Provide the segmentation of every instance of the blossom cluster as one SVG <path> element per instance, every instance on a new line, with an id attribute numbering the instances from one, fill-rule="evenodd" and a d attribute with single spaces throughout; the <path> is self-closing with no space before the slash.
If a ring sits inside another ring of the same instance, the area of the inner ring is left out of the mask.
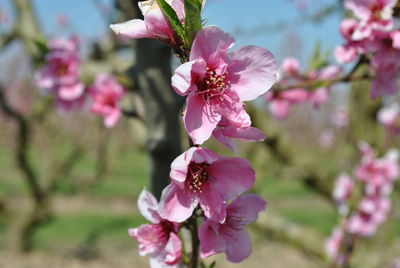
<path id="1" fill-rule="evenodd" d="M 278 84 L 282 87 L 294 87 L 291 89 L 266 93 L 266 99 L 269 104 L 269 108 L 273 116 L 279 119 L 283 119 L 289 116 L 292 106 L 301 103 L 310 103 L 315 108 L 317 108 L 328 101 L 331 89 L 330 86 L 323 83 L 315 88 L 311 89 L 300 86 L 307 84 L 307 85 L 318 84 L 318 82 L 333 80 L 338 78 L 342 72 L 341 67 L 336 65 L 330 65 L 323 68 L 302 73 L 300 69 L 300 64 L 296 58 L 286 58 L 283 62 L 281 68 L 281 77 Z"/>
<path id="2" fill-rule="evenodd" d="M 139 240 L 139 254 L 150 256 L 151 267 L 178 267 L 183 255 L 182 242 L 178 235 L 180 228 L 187 226 L 193 220 L 201 222 L 198 232 L 201 258 L 205 258 L 224 251 L 230 262 L 241 262 L 251 254 L 251 242 L 246 225 L 256 220 L 260 212 L 266 209 L 266 200 L 255 194 L 243 194 L 254 185 L 256 174 L 250 163 L 246 159 L 221 156 L 201 145 L 213 136 L 220 142 L 236 152 L 237 148 L 231 139 L 236 138 L 248 141 L 262 141 L 265 137 L 261 131 L 251 126 L 251 120 L 245 109 L 244 102 L 253 100 L 267 92 L 276 80 L 276 65 L 274 56 L 266 49 L 256 46 L 245 46 L 229 52 L 235 41 L 231 35 L 214 26 L 204 27 L 197 32 L 191 46 L 183 48 L 184 42 L 175 30 L 165 13 L 158 5 L 158 1 L 151 0 L 138 3 L 145 20 L 135 19 L 127 22 L 111 25 L 111 29 L 121 38 L 153 38 L 168 43 L 178 55 L 188 54 L 181 57 L 182 64 L 176 69 L 171 81 L 174 91 L 178 94 L 186 97 L 186 107 L 183 113 L 183 122 L 192 147 L 172 161 L 170 175 L 171 183 L 163 190 L 159 204 L 151 194 L 144 190 L 139 198 L 138 205 L 143 215 L 153 223 L 129 231 L 130 235 Z M 185 8 L 182 0 L 171 0 L 166 1 L 174 11 L 181 23 L 185 24 Z"/>
<path id="3" fill-rule="evenodd" d="M 374 235 L 378 229 L 386 220 L 389 214 L 391 207 L 390 195 L 395 181 L 400 177 L 400 168 L 398 162 L 399 152 L 393 149 L 389 151 L 384 157 L 378 158 L 372 148 L 366 142 L 361 142 L 359 146 L 362 156 L 361 162 L 354 170 L 354 179 L 346 173 L 341 174 L 337 179 L 333 193 L 333 198 L 339 206 L 339 210 L 345 218 L 341 227 L 336 227 L 326 244 L 328 254 L 339 263 L 346 261 L 347 256 L 342 250 L 350 245 L 354 241 L 354 237 L 369 237 Z M 355 209 L 350 211 L 347 204 L 351 198 L 355 199 L 356 196 L 355 191 L 358 186 L 362 187 L 361 199 L 354 201 Z"/>
<path id="4" fill-rule="evenodd" d="M 91 85 L 86 91 L 84 83 L 80 79 L 80 75 L 81 61 L 79 53 L 79 44 L 77 36 L 73 36 L 69 39 L 57 38 L 51 41 L 48 47 L 49 51 L 45 57 L 46 64 L 36 73 L 36 82 L 38 86 L 44 90 L 46 94 L 51 94 L 55 96 L 57 107 L 63 111 L 68 111 L 75 108 L 82 108 L 89 96 L 91 103 L 91 112 L 104 116 L 104 123 L 106 127 L 113 127 L 117 122 L 121 115 L 121 110 L 119 103 L 125 93 L 124 87 L 118 83 L 116 79 L 111 75 L 103 73 L 98 74 L 93 85 Z"/>
<path id="5" fill-rule="evenodd" d="M 346 19 L 341 23 L 340 30 L 342 35 L 347 43 L 338 47 L 335 52 L 337 60 L 342 63 L 347 63 L 355 61 L 359 55 L 371 56 L 371 68 L 374 73 L 374 79 L 372 85 L 371 96 L 376 97 L 384 95 L 394 95 L 397 91 L 397 73 L 400 67 L 399 63 L 400 51 L 400 31 L 394 28 L 393 9 L 398 0 L 345 0 L 345 7 L 352 12 L 355 18 Z"/>

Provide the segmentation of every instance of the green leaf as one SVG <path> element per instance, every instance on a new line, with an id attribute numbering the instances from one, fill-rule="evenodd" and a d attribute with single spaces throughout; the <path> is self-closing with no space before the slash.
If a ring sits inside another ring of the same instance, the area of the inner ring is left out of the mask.
<path id="1" fill-rule="evenodd" d="M 157 0 L 157 2 L 159 6 L 164 14 L 168 19 L 171 25 L 175 31 L 185 44 L 186 42 L 187 44 L 187 39 L 186 37 L 185 30 L 176 13 L 174 9 L 164 0 Z"/>
<path id="2" fill-rule="evenodd" d="M 196 35 L 198 31 L 202 29 L 203 23 L 201 18 L 202 4 L 202 0 L 185 0 L 184 2 L 186 18 L 185 16 L 185 29 L 186 35 L 188 39 L 188 45 L 190 48 Z"/>

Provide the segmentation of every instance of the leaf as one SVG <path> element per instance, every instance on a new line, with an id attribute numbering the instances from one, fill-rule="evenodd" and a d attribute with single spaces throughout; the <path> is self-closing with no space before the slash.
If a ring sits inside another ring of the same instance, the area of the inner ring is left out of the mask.
<path id="1" fill-rule="evenodd" d="M 185 30 L 174 9 L 164 0 L 157 0 L 157 2 L 160 8 L 164 14 L 168 19 L 171 25 L 175 31 L 182 40 L 182 41 L 186 43 L 187 41 Z"/>
<path id="2" fill-rule="evenodd" d="M 190 48 L 196 35 L 199 30 L 201 30 L 202 26 L 203 26 L 203 22 L 201 18 L 202 4 L 202 0 L 185 0 L 184 3 L 186 16 L 185 17 L 185 29 L 186 35 L 188 39 L 188 45 Z"/>

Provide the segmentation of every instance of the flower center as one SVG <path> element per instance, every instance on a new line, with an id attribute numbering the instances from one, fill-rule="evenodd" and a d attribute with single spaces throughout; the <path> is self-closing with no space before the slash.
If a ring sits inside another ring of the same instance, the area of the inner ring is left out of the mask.
<path id="1" fill-rule="evenodd" d="M 68 72 L 68 65 L 64 64 L 60 64 L 57 69 L 57 74 L 61 76 L 63 76 L 67 74 Z"/>
<path id="2" fill-rule="evenodd" d="M 373 18 L 378 20 L 382 19 L 382 16 L 384 8 L 383 4 L 379 3 L 378 3 L 374 5 L 369 9 L 372 11 L 372 16 Z"/>
<path id="3" fill-rule="evenodd" d="M 218 97 L 222 98 L 222 96 L 225 92 L 227 90 L 230 88 L 230 81 L 227 80 L 226 76 L 227 72 L 221 75 L 217 74 L 214 70 L 210 70 L 210 68 L 206 66 L 206 73 L 203 79 L 200 83 L 199 88 L 200 93 L 202 94 L 205 101 L 208 101 L 216 97 Z"/>
<path id="4" fill-rule="evenodd" d="M 186 181 L 187 183 L 187 187 L 195 193 L 201 193 L 201 189 L 203 184 L 208 180 L 207 168 L 210 165 L 204 162 L 202 163 L 197 163 L 193 162 L 189 165 L 187 178 Z"/>

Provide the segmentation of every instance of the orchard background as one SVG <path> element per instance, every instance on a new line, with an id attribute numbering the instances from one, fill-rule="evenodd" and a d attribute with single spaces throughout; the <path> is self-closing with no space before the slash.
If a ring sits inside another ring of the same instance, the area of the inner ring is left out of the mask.
<path id="1" fill-rule="evenodd" d="M 174 159 L 189 147 L 180 115 L 184 101 L 173 92 L 170 79 L 179 63 L 167 45 L 155 40 L 119 40 L 108 25 L 140 17 L 137 1 L 119 0 L 52 1 L 48 0 L 0 0 L 0 168 L 0 267 L 147 267 L 148 260 L 137 253 L 138 244 L 126 231 L 146 222 L 135 203 L 144 186 L 158 195 L 168 182 L 169 166 Z M 400 205 L 397 158 L 393 156 L 393 185 L 385 192 L 391 200 L 391 208 L 376 230 L 351 242 L 352 248 L 343 250 L 351 257 L 343 266 L 328 253 L 325 246 L 334 229 L 352 215 L 345 210 L 356 211 L 363 192 L 357 169 L 370 154 L 369 143 L 377 158 L 383 158 L 388 151 L 399 148 L 400 110 L 395 105 L 400 102 L 397 82 L 398 66 L 379 69 L 372 58 L 388 48 L 374 44 L 373 51 L 359 52 L 351 63 L 344 63 L 337 55 L 337 47 L 350 42 L 340 31 L 342 20 L 356 17 L 340 0 L 284 0 L 270 1 L 208 0 L 202 14 L 207 25 L 216 25 L 236 38 L 235 48 L 251 44 L 267 48 L 275 57 L 279 68 L 277 81 L 266 95 L 246 104 L 254 127 L 261 129 L 267 138 L 262 142 L 250 143 L 239 141 L 237 155 L 213 139 L 207 140 L 207 147 L 222 155 L 245 158 L 250 161 L 258 177 L 250 192 L 258 194 L 267 200 L 269 206 L 249 228 L 253 243 L 253 254 L 239 265 L 228 262 L 223 253 L 206 260 L 209 266 L 215 259 L 217 267 L 400 267 Z M 38 83 L 38 73 L 48 62 L 46 56 L 51 49 L 51 39 L 72 37 L 78 40 L 79 73 L 76 79 L 89 93 L 100 73 L 112 75 L 125 92 L 121 100 L 116 97 L 122 115 L 106 127 L 102 117 L 92 109 L 95 98 L 65 106 L 54 94 L 43 91 L 43 84 Z M 357 190 L 346 206 L 347 197 L 334 193 L 336 179 L 344 172 L 355 178 Z M 399 3 L 391 8 L 393 26 L 386 32 L 397 31 L 399 13 Z M 384 87 L 374 96 L 371 92 L 377 77 L 384 81 L 374 88 Z M 276 92 L 288 92 L 294 89 L 301 89 L 291 96 L 278 96 Z M 398 51 L 388 57 L 400 62 Z M 386 107 L 392 107 L 387 116 L 382 116 Z M 393 37 L 393 47 L 399 46 Z M 389 91 L 395 83 L 395 92 Z M 321 88 L 321 94 L 313 94 Z"/>

